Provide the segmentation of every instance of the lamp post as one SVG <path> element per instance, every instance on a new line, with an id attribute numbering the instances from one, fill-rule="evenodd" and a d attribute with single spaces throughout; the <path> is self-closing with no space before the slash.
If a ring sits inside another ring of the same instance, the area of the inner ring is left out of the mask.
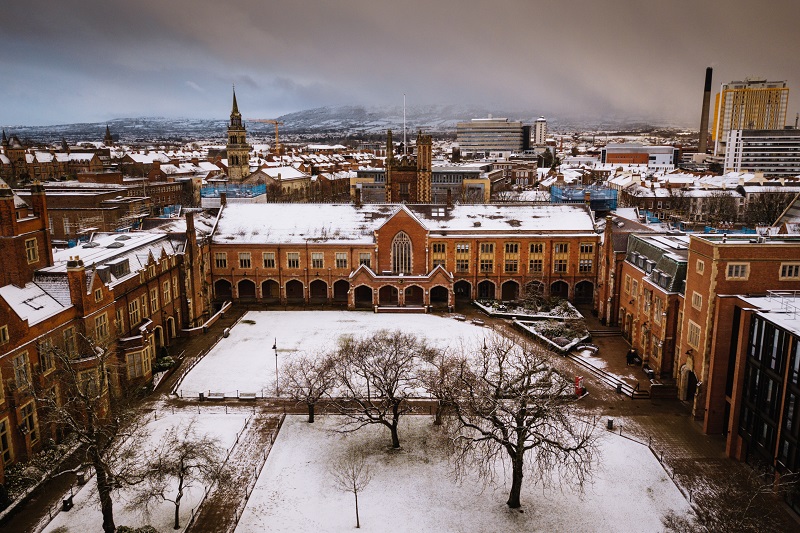
<path id="1" fill-rule="evenodd" d="M 276 392 L 276 397 L 280 396 L 279 395 L 278 374 L 278 357 L 277 340 L 276 337 L 273 345 L 272 348 L 274 350 L 275 354 L 275 378 L 276 386 L 275 384 Z"/>

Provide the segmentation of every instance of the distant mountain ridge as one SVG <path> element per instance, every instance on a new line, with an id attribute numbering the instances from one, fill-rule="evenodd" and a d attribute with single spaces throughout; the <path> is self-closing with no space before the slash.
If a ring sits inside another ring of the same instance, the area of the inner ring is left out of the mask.
<path id="1" fill-rule="evenodd" d="M 55 143 L 64 139 L 69 142 L 88 141 L 102 141 L 107 123 L 114 136 L 124 143 L 172 142 L 207 141 L 225 143 L 227 117 L 215 119 L 168 118 L 162 117 L 114 118 L 106 122 L 82 123 L 42 126 L 5 126 L 6 132 L 32 142 Z M 409 135 L 414 135 L 418 129 L 431 133 L 454 133 L 458 122 L 475 118 L 500 117 L 531 124 L 542 114 L 546 117 L 550 131 L 586 131 L 591 130 L 640 129 L 652 126 L 647 120 L 629 117 L 597 119 L 550 116 L 546 113 L 510 111 L 482 106 L 452 105 L 419 105 L 406 107 L 406 128 Z M 313 108 L 283 115 L 277 118 L 285 124 L 280 127 L 281 134 L 286 134 L 288 140 L 308 137 L 328 138 L 381 135 L 389 128 L 402 135 L 403 121 L 403 106 L 374 106 L 348 105 Z M 250 122 L 245 119 L 251 142 L 271 142 L 274 128 L 271 124 Z"/>

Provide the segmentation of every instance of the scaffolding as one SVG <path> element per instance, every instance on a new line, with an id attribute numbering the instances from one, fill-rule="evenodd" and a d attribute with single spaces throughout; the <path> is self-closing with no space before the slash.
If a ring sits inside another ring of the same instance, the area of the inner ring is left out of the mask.
<path id="1" fill-rule="evenodd" d="M 565 204 L 586 203 L 587 199 L 592 211 L 611 211 L 617 209 L 617 191 L 609 188 L 598 185 L 555 185 L 551 187 L 551 204 Z"/>

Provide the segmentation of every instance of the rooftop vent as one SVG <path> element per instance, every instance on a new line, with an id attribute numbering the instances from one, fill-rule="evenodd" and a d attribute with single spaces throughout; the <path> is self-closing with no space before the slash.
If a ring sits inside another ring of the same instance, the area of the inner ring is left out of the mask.
<path id="1" fill-rule="evenodd" d="M 106 246 L 106 248 L 121 248 L 125 245 L 123 243 L 119 242 L 112 242 L 112 243 Z"/>
<path id="2" fill-rule="evenodd" d="M 86 243 L 81 247 L 86 248 L 94 248 L 99 246 L 100 245 L 96 242 L 90 242 Z"/>

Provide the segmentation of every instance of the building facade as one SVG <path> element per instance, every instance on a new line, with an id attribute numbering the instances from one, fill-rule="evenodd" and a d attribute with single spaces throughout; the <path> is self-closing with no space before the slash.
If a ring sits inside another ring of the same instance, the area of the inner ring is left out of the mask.
<path id="1" fill-rule="evenodd" d="M 728 172 L 762 172 L 765 176 L 794 177 L 800 175 L 800 129 L 781 129 L 773 130 L 733 129 L 728 132 L 723 168 Z"/>
<path id="2" fill-rule="evenodd" d="M 507 155 L 522 151 L 528 147 L 528 139 L 525 139 L 523 123 L 505 118 L 490 118 L 479 118 L 457 123 L 457 139 L 462 155 L 473 155 L 488 156 L 502 154 Z"/>
<path id="3" fill-rule="evenodd" d="M 747 78 L 743 81 L 734 81 L 721 85 L 720 92 L 716 95 L 712 136 L 714 143 L 714 155 L 721 157 L 725 155 L 728 136 L 731 130 L 776 130 L 785 128 L 789 91 L 786 81 L 768 81 L 762 78 Z"/>
<path id="4" fill-rule="evenodd" d="M 247 144 L 246 137 L 246 129 L 239 111 L 235 93 L 234 90 L 233 95 L 232 110 L 230 116 L 230 121 L 227 130 L 227 141 L 226 150 L 228 178 L 233 181 L 239 182 L 247 178 L 250 173 L 249 159 L 251 147 Z"/>

